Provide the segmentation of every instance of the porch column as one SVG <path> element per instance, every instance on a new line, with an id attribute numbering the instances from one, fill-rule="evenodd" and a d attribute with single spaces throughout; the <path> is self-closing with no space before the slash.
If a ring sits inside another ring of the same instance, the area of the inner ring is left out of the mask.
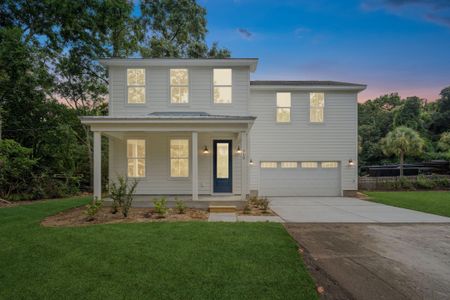
<path id="1" fill-rule="evenodd" d="M 94 178 L 93 179 L 93 186 L 94 198 L 95 200 L 96 196 L 99 201 L 101 198 L 101 191 L 102 193 L 101 186 L 101 132 L 97 131 L 94 131 L 93 142 L 93 169 L 94 167 L 93 174 Z"/>
<path id="2" fill-rule="evenodd" d="M 247 141 L 247 132 L 241 132 L 241 140 L 240 138 L 242 153 L 241 176 L 241 200 L 246 200 L 246 196 L 248 192 L 248 163 L 247 158 L 248 160 Z"/>
<path id="3" fill-rule="evenodd" d="M 196 132 L 192 132 L 192 200 L 194 201 L 198 200 L 198 133 Z"/>

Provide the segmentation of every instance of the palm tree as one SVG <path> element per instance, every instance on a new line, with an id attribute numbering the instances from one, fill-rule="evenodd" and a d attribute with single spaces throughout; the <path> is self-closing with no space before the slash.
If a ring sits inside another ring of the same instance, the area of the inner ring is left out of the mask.
<path id="1" fill-rule="evenodd" d="M 395 155 L 400 158 L 400 177 L 404 176 L 403 175 L 404 155 L 413 156 L 420 155 L 423 151 L 423 149 L 425 142 L 420 136 L 417 132 L 410 128 L 403 126 L 399 126 L 393 130 L 388 133 L 385 138 L 382 139 L 381 144 L 383 152 L 386 156 Z"/>

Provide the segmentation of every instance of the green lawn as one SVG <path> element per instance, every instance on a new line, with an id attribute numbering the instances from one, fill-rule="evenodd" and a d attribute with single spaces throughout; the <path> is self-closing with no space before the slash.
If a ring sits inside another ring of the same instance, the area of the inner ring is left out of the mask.
<path id="1" fill-rule="evenodd" d="M 366 192 L 369 196 L 371 201 L 377 202 L 385 204 L 419 211 L 450 217 L 450 191 L 445 191 L 441 192 L 435 191 L 410 191 L 406 192 Z"/>
<path id="2" fill-rule="evenodd" d="M 114 224 L 67 228 L 45 228 L 38 224 L 42 219 L 59 211 L 86 203 L 88 198 L 75 198 L 0 209 L 0 299 L 231 299 L 317 299 L 313 281 L 307 272 L 297 252 L 296 244 L 280 224 L 268 223 L 210 223 L 202 222 Z"/>

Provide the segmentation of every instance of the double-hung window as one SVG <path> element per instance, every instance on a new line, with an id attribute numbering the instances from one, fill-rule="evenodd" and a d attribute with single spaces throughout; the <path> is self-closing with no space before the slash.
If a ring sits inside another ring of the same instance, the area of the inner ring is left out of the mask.
<path id="1" fill-rule="evenodd" d="M 145 104 L 145 69 L 127 69 L 127 77 L 128 99 L 128 104 Z"/>
<path id="2" fill-rule="evenodd" d="M 232 69 L 213 69 L 213 86 L 214 84 L 213 91 L 214 103 L 221 104 L 227 104 L 232 103 Z"/>
<path id="3" fill-rule="evenodd" d="M 170 69 L 170 83 L 171 103 L 176 104 L 187 104 L 189 101 L 189 77 L 187 69 Z"/>
<path id="4" fill-rule="evenodd" d="M 127 151 L 128 177 L 145 177 L 145 140 L 141 139 L 127 139 Z"/>
<path id="5" fill-rule="evenodd" d="M 290 122 L 291 118 L 291 93 L 287 92 L 279 92 L 281 93 L 276 93 L 276 102 L 277 106 L 276 115 L 276 119 L 278 123 L 286 123 Z"/>
<path id="6" fill-rule="evenodd" d="M 170 177 L 189 177 L 189 139 L 170 139 Z"/>
<path id="7" fill-rule="evenodd" d="M 324 93 L 310 93 L 310 122 L 317 123 L 323 123 L 324 119 Z"/>

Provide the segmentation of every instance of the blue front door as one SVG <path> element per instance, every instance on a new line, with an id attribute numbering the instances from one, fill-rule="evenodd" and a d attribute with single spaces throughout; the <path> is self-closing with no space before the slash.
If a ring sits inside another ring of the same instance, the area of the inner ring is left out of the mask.
<path id="1" fill-rule="evenodd" d="M 213 189 L 214 193 L 232 193 L 232 140 L 214 140 L 213 145 L 213 177 L 214 185 Z"/>

